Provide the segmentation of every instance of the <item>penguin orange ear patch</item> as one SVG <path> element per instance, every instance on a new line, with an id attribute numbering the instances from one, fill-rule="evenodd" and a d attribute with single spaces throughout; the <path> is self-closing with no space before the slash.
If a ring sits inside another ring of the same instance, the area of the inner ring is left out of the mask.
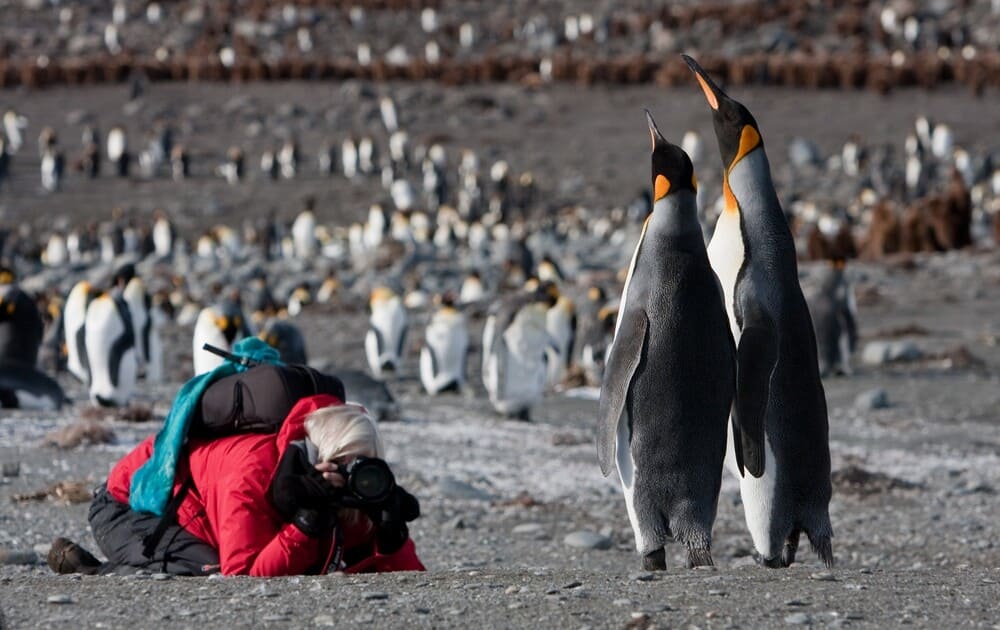
<path id="1" fill-rule="evenodd" d="M 658 201 L 667 195 L 670 189 L 670 182 L 664 175 L 658 174 L 654 182 L 654 202 Z"/>
<path id="2" fill-rule="evenodd" d="M 691 181 L 692 188 L 696 191 L 697 191 L 698 187 L 698 181 L 696 176 L 693 172 L 692 174 Z"/>
<path id="3" fill-rule="evenodd" d="M 757 130 L 752 125 L 744 125 L 741 132 L 738 150 L 730 168 L 746 155 L 758 146 L 761 142 L 761 138 Z"/>
<path id="4" fill-rule="evenodd" d="M 725 178 L 723 187 L 724 201 L 724 211 L 731 213 L 738 213 L 738 205 L 735 197 L 728 183 L 728 178 Z"/>

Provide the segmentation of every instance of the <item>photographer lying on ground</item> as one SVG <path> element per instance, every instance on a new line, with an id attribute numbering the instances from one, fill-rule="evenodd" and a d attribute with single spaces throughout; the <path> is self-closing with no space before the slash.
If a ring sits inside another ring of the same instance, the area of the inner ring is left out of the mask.
<path id="1" fill-rule="evenodd" d="M 423 569 L 405 525 L 419 516 L 419 501 L 395 483 L 391 472 L 382 459 L 384 450 L 377 428 L 362 406 L 341 403 L 335 396 L 317 395 L 302 399 L 293 407 L 277 434 L 241 434 L 209 440 L 191 439 L 178 465 L 174 483 L 174 496 L 182 496 L 163 518 L 130 509 L 129 496 L 133 475 L 152 455 L 154 437 L 145 440 L 114 467 L 107 481 L 95 494 L 89 517 L 95 539 L 109 561 L 102 563 L 76 543 L 58 537 L 48 556 L 49 566 L 58 573 L 102 574 L 127 572 L 142 569 L 179 575 L 236 574 L 267 576 L 326 573 L 341 570 L 349 573 Z"/>

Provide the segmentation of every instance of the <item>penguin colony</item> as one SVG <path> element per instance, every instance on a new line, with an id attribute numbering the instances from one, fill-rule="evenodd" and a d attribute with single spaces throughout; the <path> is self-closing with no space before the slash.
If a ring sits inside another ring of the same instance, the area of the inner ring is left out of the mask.
<path id="1" fill-rule="evenodd" d="M 996 56 L 997 6 L 991 2 L 939 3 L 929 7 L 897 2 L 804 4 L 790 0 L 751 6 L 720 2 L 660 7 L 618 6 L 590 12 L 566 11 L 561 4 L 531 5 L 511 14 L 487 5 L 465 8 L 456 16 L 437 0 L 369 0 L 345 5 L 331 2 L 290 2 L 277 9 L 265 2 L 245 2 L 236 13 L 229 5 L 211 6 L 189 2 L 149 2 L 144 8 L 120 1 L 100 13 L 96 37 L 90 17 L 96 10 L 62 6 L 9 11 L 14 33 L 32 33 L 6 40 L 10 52 L 0 64 L 0 87 L 135 81 L 132 91 L 141 93 L 143 80 L 204 81 L 282 79 L 435 79 L 451 84 L 491 81 L 519 81 L 530 85 L 553 80 L 584 82 L 683 84 L 683 64 L 663 56 L 697 45 L 716 51 L 739 37 L 741 54 L 717 58 L 712 70 L 735 84 L 757 83 L 809 87 L 867 88 L 882 91 L 905 85 L 931 86 L 956 80 L 977 91 L 1000 84 L 1000 57 Z M 74 58 L 55 53 L 44 34 L 56 32 L 73 42 Z M 693 24 L 711 20 L 718 27 L 691 32 Z M 372 31 L 392 33 L 385 41 L 371 37 Z M 399 24 L 420 24 L 420 28 L 399 32 Z M 608 59 L 603 53 L 609 48 L 622 52 Z M 191 40 L 183 47 L 165 43 Z"/>

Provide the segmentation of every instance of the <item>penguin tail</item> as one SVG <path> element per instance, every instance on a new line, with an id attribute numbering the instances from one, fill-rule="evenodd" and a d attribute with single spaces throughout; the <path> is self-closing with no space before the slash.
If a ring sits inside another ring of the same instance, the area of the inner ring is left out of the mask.
<path id="1" fill-rule="evenodd" d="M 689 569 L 702 566 L 715 566 L 709 549 L 707 548 L 689 548 L 688 550 L 687 565 Z"/>
<path id="2" fill-rule="evenodd" d="M 827 568 L 834 568 L 835 562 L 832 547 L 832 537 L 826 534 L 814 536 L 811 532 L 806 532 L 812 548 Z"/>

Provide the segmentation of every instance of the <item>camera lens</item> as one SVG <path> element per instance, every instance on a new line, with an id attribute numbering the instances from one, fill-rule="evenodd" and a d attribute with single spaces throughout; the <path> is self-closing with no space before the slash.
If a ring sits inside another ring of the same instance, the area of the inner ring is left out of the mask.
<path id="1" fill-rule="evenodd" d="M 394 478 L 391 471 L 386 463 L 378 459 L 367 459 L 358 463 L 351 469 L 350 480 L 351 489 L 356 496 L 365 501 L 377 501 L 387 496 L 394 486 Z"/>

